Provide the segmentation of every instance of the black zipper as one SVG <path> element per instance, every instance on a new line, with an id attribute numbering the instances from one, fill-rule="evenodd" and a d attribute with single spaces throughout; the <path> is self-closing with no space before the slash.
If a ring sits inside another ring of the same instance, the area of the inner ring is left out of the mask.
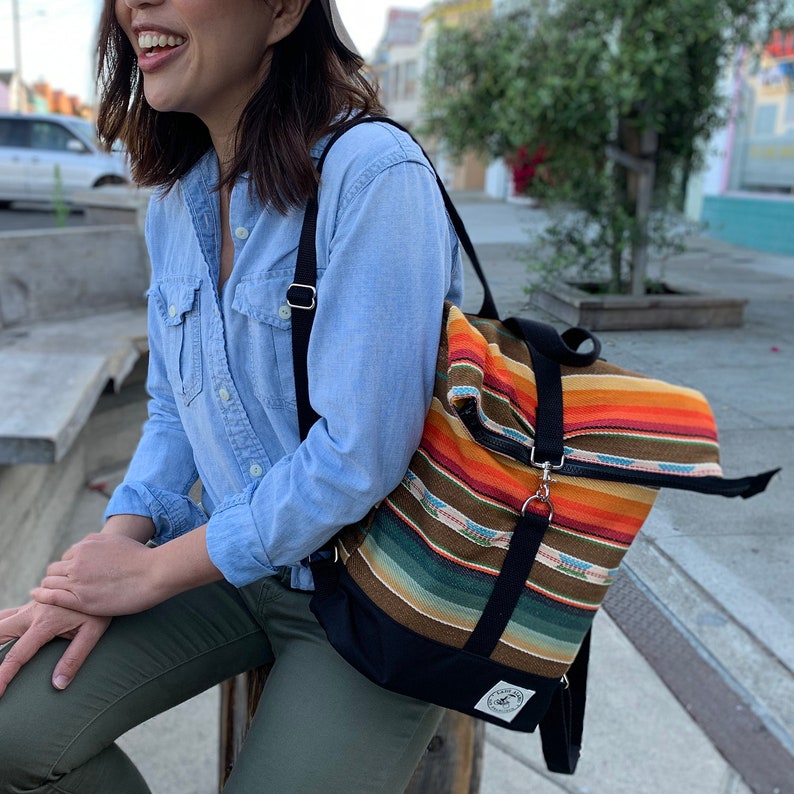
<path id="1" fill-rule="evenodd" d="M 587 462 L 574 462 L 566 459 L 562 467 L 554 472 L 560 475 L 626 483 L 655 488 L 670 488 L 720 496 L 748 498 L 765 490 L 770 480 L 780 469 L 776 469 L 754 476 L 732 479 L 712 476 L 698 477 L 650 472 L 628 471 L 622 468 Z M 539 468 L 543 461 L 531 461 L 531 449 L 516 441 L 496 433 L 482 424 L 474 400 L 467 400 L 461 408 L 455 407 L 456 412 L 476 442 L 486 448 L 509 457 L 527 466 Z"/>

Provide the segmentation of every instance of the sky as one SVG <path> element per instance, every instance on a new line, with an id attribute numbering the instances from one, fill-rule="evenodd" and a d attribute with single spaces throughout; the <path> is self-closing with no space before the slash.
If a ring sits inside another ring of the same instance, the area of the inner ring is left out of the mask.
<path id="1" fill-rule="evenodd" d="M 87 101 L 91 100 L 93 93 L 93 55 L 96 24 L 103 0 L 0 0 L 0 71 L 10 71 L 14 69 L 13 2 L 18 4 L 20 19 L 20 33 L 23 77 L 28 84 L 43 79 L 48 80 L 54 89 L 62 89 Z M 391 7 L 420 8 L 427 4 L 427 0 L 337 0 L 341 16 L 360 51 L 366 56 L 372 53 L 384 30 L 387 9 Z"/>

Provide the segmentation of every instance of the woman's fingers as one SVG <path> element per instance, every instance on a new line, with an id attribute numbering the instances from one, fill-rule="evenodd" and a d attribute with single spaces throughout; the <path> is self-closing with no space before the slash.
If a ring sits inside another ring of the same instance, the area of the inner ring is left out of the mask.
<path id="1" fill-rule="evenodd" d="M 5 692 L 8 685 L 20 670 L 35 654 L 40 648 L 52 639 L 53 635 L 46 630 L 36 626 L 31 626 L 19 637 L 0 663 L 0 699 Z"/>
<path id="2" fill-rule="evenodd" d="M 77 611 L 84 611 L 80 601 L 76 594 L 70 590 L 62 589 L 69 584 L 64 577 L 45 577 L 40 586 L 31 591 L 31 595 L 38 603 L 47 605 L 56 606 Z M 50 584 L 46 584 L 48 579 L 52 580 Z"/>
<path id="3" fill-rule="evenodd" d="M 56 689 L 63 690 L 69 685 L 107 628 L 110 622 L 110 618 L 92 618 L 82 625 L 79 629 L 54 669 L 52 683 Z"/>
<path id="4" fill-rule="evenodd" d="M 15 613 L 0 626 L 0 644 L 9 639 L 14 641 L 0 663 L 0 698 L 4 694 L 9 684 L 25 664 L 46 644 L 58 636 L 69 640 L 69 645 L 53 671 L 52 683 L 56 688 L 63 689 L 69 684 L 109 625 L 111 618 L 91 616 L 78 612 L 32 602 L 16 610 L 5 610 Z"/>
<path id="5" fill-rule="evenodd" d="M 47 568 L 46 571 L 47 576 L 66 576 L 70 567 L 70 563 L 66 560 L 60 560 L 50 564 Z"/>

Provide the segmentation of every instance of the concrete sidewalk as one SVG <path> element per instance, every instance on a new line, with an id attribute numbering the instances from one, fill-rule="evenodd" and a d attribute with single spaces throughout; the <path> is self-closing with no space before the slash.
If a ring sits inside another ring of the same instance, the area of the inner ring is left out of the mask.
<path id="1" fill-rule="evenodd" d="M 546 773 L 538 737 L 488 727 L 482 794 L 561 794 L 744 794 L 748 792 L 794 794 L 794 547 L 789 496 L 794 488 L 794 430 L 790 408 L 794 392 L 794 259 L 758 253 L 696 236 L 688 252 L 666 264 L 669 282 L 749 299 L 743 329 L 600 333 L 606 358 L 631 369 L 702 390 L 709 399 L 719 422 L 726 475 L 737 476 L 783 466 L 766 493 L 746 502 L 665 491 L 625 562 L 625 571 L 596 621 L 583 755 L 576 776 L 562 777 Z M 218 692 L 210 692 L 128 734 L 121 742 L 149 780 L 155 794 L 209 794 L 216 790 Z M 520 248 L 547 221 L 543 212 L 463 194 L 455 199 L 479 252 L 502 315 L 531 315 L 523 289 L 527 279 Z M 466 308 L 478 308 L 477 290 L 472 285 Z M 85 501 L 87 515 L 101 506 Z"/>

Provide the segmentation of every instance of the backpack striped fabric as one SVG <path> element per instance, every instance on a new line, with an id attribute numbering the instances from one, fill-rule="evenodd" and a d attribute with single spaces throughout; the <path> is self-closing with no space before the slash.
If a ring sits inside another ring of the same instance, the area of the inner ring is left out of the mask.
<path id="1" fill-rule="evenodd" d="M 472 423 L 524 450 L 527 460 L 532 452 L 538 395 L 526 344 L 493 321 L 470 322 L 456 307 L 447 307 L 445 348 L 441 346 L 435 392 L 421 443 L 400 486 L 361 524 L 347 528 L 339 538 L 339 556 L 365 597 L 384 604 L 411 632 L 463 649 L 486 607 L 525 502 L 538 494 L 544 471 L 506 454 L 496 454 L 476 441 L 469 428 Z M 490 658 L 510 667 L 558 680 L 568 671 L 622 559 L 648 515 L 659 490 L 654 485 L 598 479 L 602 467 L 615 477 L 625 472 L 628 481 L 634 473 L 688 478 L 721 476 L 715 423 L 707 402 L 698 392 L 641 376 L 600 361 L 582 371 L 570 367 L 562 372 L 565 466 L 553 475 L 548 502 L 535 499 L 540 513 L 553 512 L 518 603 Z M 576 466 L 575 477 L 565 473 Z"/>

